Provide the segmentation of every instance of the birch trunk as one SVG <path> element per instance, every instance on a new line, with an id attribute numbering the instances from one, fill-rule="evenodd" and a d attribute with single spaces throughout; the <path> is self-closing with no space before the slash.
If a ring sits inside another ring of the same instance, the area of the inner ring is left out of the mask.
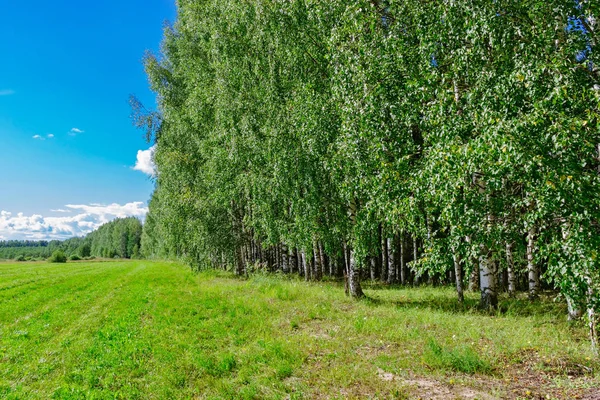
<path id="1" fill-rule="evenodd" d="M 588 309 L 588 316 L 589 322 L 590 336 L 592 352 L 596 355 L 598 355 L 598 342 L 597 323 L 595 309 L 592 307 Z"/>
<path id="2" fill-rule="evenodd" d="M 399 253 L 400 261 L 399 265 L 400 279 L 400 283 L 403 285 L 407 284 L 406 283 L 406 269 L 404 251 L 404 234 L 402 231 L 400 234 L 400 249 Z"/>
<path id="3" fill-rule="evenodd" d="M 381 281 L 384 282 L 387 280 L 387 274 L 388 258 L 387 241 L 383 235 L 381 235 L 381 248 L 382 260 L 381 277 Z"/>
<path id="4" fill-rule="evenodd" d="M 581 309 L 578 305 L 570 296 L 566 295 L 565 296 L 566 300 L 568 309 L 568 320 L 570 321 L 577 320 L 581 317 L 582 313 Z"/>
<path id="5" fill-rule="evenodd" d="M 491 257 L 491 253 L 487 247 L 482 245 L 482 249 L 480 257 L 480 278 L 481 300 L 480 304 L 482 309 L 488 309 L 486 310 L 496 309 L 498 304 L 496 279 L 496 263 Z"/>
<path id="6" fill-rule="evenodd" d="M 588 288 L 587 289 L 587 300 L 588 306 L 587 311 L 588 315 L 589 331 L 590 338 L 592 351 L 595 355 L 598 355 L 598 339 L 597 322 L 597 318 L 593 302 L 594 297 L 593 284 L 592 280 L 588 273 L 586 279 Z"/>
<path id="7" fill-rule="evenodd" d="M 516 281 L 514 265 L 514 260 L 512 251 L 513 243 L 506 243 L 506 250 L 507 270 L 507 274 L 508 285 L 507 287 L 508 293 L 512 298 L 515 294 L 516 290 Z"/>
<path id="8" fill-rule="evenodd" d="M 244 275 L 244 270 L 243 251 L 242 246 L 237 246 L 236 253 L 236 275 L 240 276 Z"/>
<path id="9" fill-rule="evenodd" d="M 568 321 L 578 320 L 582 315 L 582 311 L 580 305 L 572 298 L 568 295 L 565 295 L 568 311 Z M 563 242 L 568 239 L 568 224 L 564 220 L 561 229 Z"/>
<path id="10" fill-rule="evenodd" d="M 528 232 L 527 239 L 527 265 L 528 269 L 529 291 L 529 299 L 534 300 L 538 298 L 539 294 L 540 281 L 539 272 L 539 268 L 534 260 L 535 242 L 535 237 L 536 231 L 535 227 L 531 227 Z"/>
<path id="11" fill-rule="evenodd" d="M 598 355 L 598 339 L 597 324 L 596 315 L 594 307 L 588 308 L 589 331 L 591 343 L 592 352 L 596 355 Z"/>
<path id="12" fill-rule="evenodd" d="M 460 256 L 455 252 L 453 256 L 454 266 L 454 270 L 456 289 L 459 303 L 464 303 L 464 297 L 462 279 L 462 274 L 463 276 L 461 261 Z"/>
<path id="13" fill-rule="evenodd" d="M 417 239 L 415 236 L 413 239 L 413 261 L 416 262 L 418 258 L 418 246 Z M 420 280 L 419 277 L 415 271 L 415 274 L 414 285 L 418 286 L 420 284 Z"/>
<path id="14" fill-rule="evenodd" d="M 348 281 L 349 291 L 351 297 L 358 298 L 365 297 L 361 287 L 360 282 L 360 273 L 359 268 L 356 262 L 354 249 L 351 249 L 349 256 Z"/>
<path id="15" fill-rule="evenodd" d="M 394 246 L 393 239 L 391 238 L 387 238 L 388 261 L 387 272 L 387 283 L 390 284 L 394 283 L 395 279 L 395 261 Z"/>
<path id="16" fill-rule="evenodd" d="M 299 259 L 298 252 L 297 248 L 294 248 L 291 254 L 291 268 L 290 268 L 292 273 L 299 273 L 299 268 L 298 263 L 299 265 Z"/>
<path id="17" fill-rule="evenodd" d="M 310 274 L 306 257 L 306 251 L 303 249 L 302 248 L 300 255 L 301 260 L 302 270 L 304 274 L 305 281 L 308 281 L 310 277 Z"/>
<path id="18" fill-rule="evenodd" d="M 377 265 L 376 258 L 375 256 L 371 256 L 370 258 L 369 256 L 370 275 L 369 273 L 371 281 L 375 281 L 376 279 L 376 273 Z"/>
<path id="19" fill-rule="evenodd" d="M 327 272 L 327 262 L 325 254 L 323 249 L 323 245 L 321 241 L 319 241 L 318 244 L 318 250 L 319 258 L 321 266 L 321 272 L 322 276 L 326 274 Z"/>
<path id="20" fill-rule="evenodd" d="M 311 251 L 306 255 L 307 259 L 307 264 L 309 272 L 309 280 L 315 280 L 316 276 L 316 265 L 314 255 L 314 251 Z"/>
<path id="21" fill-rule="evenodd" d="M 588 289 L 587 293 L 588 299 L 588 319 L 590 331 L 590 337 L 592 350 L 595 355 L 598 355 L 598 341 L 597 318 L 596 313 L 592 301 L 594 297 L 593 283 L 588 271 L 587 279 Z M 599 161 L 600 159 L 600 142 L 597 145 L 597 155 Z M 600 175 L 600 163 L 597 170 Z"/>
<path id="22" fill-rule="evenodd" d="M 349 288 L 349 275 L 350 257 L 347 244 L 344 242 L 343 246 L 344 260 L 344 264 L 343 273 L 344 279 L 345 293 L 346 295 L 350 295 Z"/>
<path id="23" fill-rule="evenodd" d="M 281 247 L 283 272 L 287 274 L 288 273 L 290 272 L 290 268 L 289 251 L 288 247 L 284 244 L 282 244 Z"/>
<path id="24" fill-rule="evenodd" d="M 323 270 L 321 259 L 319 252 L 318 242 L 314 242 L 313 246 L 314 268 L 315 273 L 313 277 L 313 279 L 318 281 L 322 280 Z"/>

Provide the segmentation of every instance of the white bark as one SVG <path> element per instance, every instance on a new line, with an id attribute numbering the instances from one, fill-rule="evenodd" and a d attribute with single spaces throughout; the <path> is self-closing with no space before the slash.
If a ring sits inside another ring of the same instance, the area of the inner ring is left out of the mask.
<path id="1" fill-rule="evenodd" d="M 387 245 L 387 241 L 383 235 L 382 234 L 380 235 L 381 239 L 381 257 L 382 261 L 380 274 L 381 276 L 381 280 L 386 282 L 387 278 L 388 254 Z"/>
<path id="2" fill-rule="evenodd" d="M 415 236 L 413 239 L 413 261 L 416 262 L 418 258 L 418 246 L 417 239 Z M 415 277 L 414 284 L 418 286 L 420 283 L 420 278 L 417 273 L 415 273 Z"/>
<path id="3" fill-rule="evenodd" d="M 395 279 L 395 261 L 394 246 L 393 239 L 391 238 L 387 238 L 388 264 L 387 268 L 388 272 L 387 277 L 387 283 L 390 284 L 394 283 Z"/>
<path id="4" fill-rule="evenodd" d="M 497 296 L 497 282 L 496 271 L 497 267 L 496 262 L 492 259 L 490 251 L 487 247 L 482 245 L 479 265 L 480 275 L 481 303 L 481 307 L 485 309 L 493 309 L 497 308 L 498 301 Z"/>
<path id="5" fill-rule="evenodd" d="M 306 257 L 306 252 L 303 248 L 300 253 L 302 269 L 304 274 L 305 280 L 308 281 L 310 276 L 309 273 L 308 265 Z"/>
<path id="6" fill-rule="evenodd" d="M 348 279 L 348 285 L 350 296 L 357 298 L 364 297 L 364 294 L 361 287 L 360 283 L 359 270 L 358 266 L 356 262 L 354 249 L 351 249 L 349 258 Z"/>
<path id="7" fill-rule="evenodd" d="M 566 299 L 568 310 L 568 321 L 577 320 L 582 316 L 582 312 L 580 308 L 575 301 L 570 296 L 566 295 L 565 297 Z"/>
<path id="8" fill-rule="evenodd" d="M 457 294 L 459 303 L 463 304 L 464 300 L 464 296 L 462 282 L 462 268 L 460 256 L 455 252 L 453 256 L 454 265 L 455 279 Z"/>
<path id="9" fill-rule="evenodd" d="M 513 243 L 506 243 L 506 254 L 507 264 L 508 286 L 508 292 L 510 296 L 514 296 L 516 291 L 516 279 L 514 265 L 514 259 L 512 250 Z"/>
<path id="10" fill-rule="evenodd" d="M 597 319 L 595 309 L 593 305 L 594 292 L 593 287 L 593 283 L 588 271 L 586 279 L 588 288 L 587 291 L 587 299 L 588 307 L 587 312 L 588 314 L 589 332 L 591 343 L 592 352 L 598 356 L 598 342 Z"/>

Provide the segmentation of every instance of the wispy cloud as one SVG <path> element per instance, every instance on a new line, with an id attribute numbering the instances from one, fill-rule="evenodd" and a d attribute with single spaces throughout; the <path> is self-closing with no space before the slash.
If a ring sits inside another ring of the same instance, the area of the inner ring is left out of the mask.
<path id="1" fill-rule="evenodd" d="M 70 213 L 71 211 L 72 210 L 58 209 L 52 209 L 49 211 L 53 212 L 64 213 Z"/>
<path id="2" fill-rule="evenodd" d="M 114 219 L 133 216 L 143 219 L 148 211 L 143 202 L 132 202 L 122 205 L 116 203 L 108 205 L 66 205 L 67 210 L 51 210 L 55 212 L 76 212 L 76 215 L 53 217 L 47 217 L 37 214 L 28 216 L 21 213 L 16 214 L 6 211 L 0 211 L 0 237 L 10 239 L 24 239 L 39 240 L 64 239 L 75 236 L 82 236 L 96 229 L 101 225 Z"/>
<path id="3" fill-rule="evenodd" d="M 139 150 L 137 153 L 137 157 L 135 166 L 132 169 L 140 171 L 151 176 L 156 176 L 156 167 L 154 163 L 153 158 L 155 150 L 155 146 L 151 146 L 148 150 Z"/>
<path id="4" fill-rule="evenodd" d="M 14 90 L 4 89 L 5 90 L 0 90 L 0 96 L 7 96 L 15 94 L 15 92 Z"/>
<path id="5" fill-rule="evenodd" d="M 55 135 L 53 134 L 49 134 L 48 133 L 47 138 L 51 139 L 55 137 Z"/>
<path id="6" fill-rule="evenodd" d="M 77 128 L 73 128 L 67 133 L 71 136 L 77 136 L 75 135 L 83 133 L 86 131 Z"/>
<path id="7" fill-rule="evenodd" d="M 37 134 L 31 137 L 34 139 L 41 140 L 45 140 L 45 138 L 44 138 L 40 135 Z"/>

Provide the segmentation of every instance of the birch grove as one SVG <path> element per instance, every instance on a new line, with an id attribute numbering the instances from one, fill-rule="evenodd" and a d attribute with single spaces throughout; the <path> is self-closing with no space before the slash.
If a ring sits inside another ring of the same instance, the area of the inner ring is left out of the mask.
<path id="1" fill-rule="evenodd" d="M 256 0 L 244 1 L 179 0 L 177 21 L 165 30 L 161 53 L 146 55 L 145 66 L 160 108 L 150 113 L 133 103 L 135 120 L 156 144 L 157 182 L 142 240 L 144 255 L 179 257 L 195 268 L 227 268 L 244 275 L 259 267 L 319 280 L 326 275 L 345 277 L 349 295 L 364 297 L 360 282 L 367 279 L 406 284 L 455 284 L 460 302 L 468 282 L 477 284 L 483 308 L 496 308 L 499 293 L 528 292 L 533 302 L 542 290 L 558 290 L 572 309 L 589 318 L 591 342 L 597 347 L 596 312 L 599 298 L 600 200 L 600 154 L 600 76 L 595 25 L 599 4 L 592 1 L 370 1 Z"/>

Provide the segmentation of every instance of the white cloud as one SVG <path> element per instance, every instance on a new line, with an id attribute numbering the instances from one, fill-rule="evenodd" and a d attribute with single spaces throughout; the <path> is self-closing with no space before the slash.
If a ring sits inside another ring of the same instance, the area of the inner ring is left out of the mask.
<path id="1" fill-rule="evenodd" d="M 72 136 L 76 136 L 77 134 L 84 133 L 84 131 L 80 129 L 76 128 L 73 128 L 67 133 Z"/>
<path id="2" fill-rule="evenodd" d="M 54 138 L 55 135 L 53 134 L 48 134 L 47 137 L 51 139 Z"/>
<path id="3" fill-rule="evenodd" d="M 37 135 L 32 136 L 33 139 L 45 140 L 41 135 L 35 134 Z"/>
<path id="4" fill-rule="evenodd" d="M 153 158 L 156 146 L 152 146 L 147 150 L 139 150 L 137 153 L 136 165 L 132 169 L 140 171 L 151 176 L 156 176 L 156 167 L 154 163 Z"/>
<path id="5" fill-rule="evenodd" d="M 0 90 L 0 96 L 7 96 L 15 94 L 15 92 L 14 90 L 4 89 L 5 90 Z"/>
<path id="6" fill-rule="evenodd" d="M 7 211 L 0 211 L 0 236 L 9 239 L 28 239 L 37 240 L 64 239 L 75 236 L 82 236 L 96 229 L 103 224 L 117 218 L 133 216 L 143 219 L 148 211 L 143 202 L 133 202 L 122 205 L 117 204 L 103 205 L 65 205 L 69 210 L 57 211 L 64 212 L 76 211 L 77 215 L 54 217 L 47 217 L 37 214 L 27 216 L 21 213 L 15 215 Z"/>
<path id="7" fill-rule="evenodd" d="M 71 211 L 72 210 L 58 209 L 52 209 L 49 211 L 53 212 L 64 213 L 70 213 Z"/>

